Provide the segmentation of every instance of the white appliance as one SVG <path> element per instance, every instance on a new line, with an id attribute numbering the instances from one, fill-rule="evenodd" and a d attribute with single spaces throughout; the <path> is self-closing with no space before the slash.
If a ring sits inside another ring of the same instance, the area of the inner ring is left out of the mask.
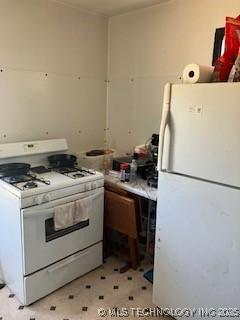
<path id="1" fill-rule="evenodd" d="M 180 317 L 190 312 L 191 318 L 202 317 L 209 314 L 216 318 L 221 318 L 225 315 L 234 317 L 239 316 L 240 279 L 239 275 L 240 265 L 240 102 L 240 83 L 219 83 L 215 84 L 175 85 L 167 84 L 165 88 L 163 111 L 160 132 L 159 161 L 159 174 L 154 279 L 153 302 L 161 308 L 168 308 L 174 317 Z"/>
<path id="2" fill-rule="evenodd" d="M 65 152 L 68 148 L 65 139 L 5 144 L 0 145 L 0 164 L 7 163 L 22 162 L 31 164 L 31 171 L 26 175 L 0 178 L 0 223 L 1 227 L 0 238 L 0 263 L 2 271 L 2 276 L 7 285 L 16 295 L 23 305 L 28 305 L 78 277 L 86 273 L 102 264 L 103 214 L 104 194 L 103 190 L 104 180 L 102 173 L 76 167 L 66 170 L 45 169 L 49 166 L 47 159 L 49 155 Z M 55 207 L 89 197 L 92 199 L 92 206 L 89 215 L 89 219 L 59 231 L 55 231 L 53 220 Z M 33 168 L 42 166 L 44 173 L 36 173 Z"/>

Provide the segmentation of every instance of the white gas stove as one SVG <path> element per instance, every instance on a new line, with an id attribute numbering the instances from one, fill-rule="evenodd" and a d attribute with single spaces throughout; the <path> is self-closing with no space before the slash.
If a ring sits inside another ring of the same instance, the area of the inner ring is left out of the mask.
<path id="1" fill-rule="evenodd" d="M 67 151 L 67 142 L 63 139 L 58 140 L 51 140 L 0 145 L 0 164 L 26 163 L 32 166 L 28 172 L 3 175 L 0 178 L 0 223 L 4 227 L 0 235 L 0 263 L 2 270 L 3 278 L 6 283 L 25 306 L 50 293 L 63 285 L 102 264 L 103 212 L 103 191 L 104 179 L 102 174 L 85 168 L 80 168 L 76 165 L 69 167 L 50 168 L 47 160 L 48 156 Z M 61 230 L 54 230 L 54 214 L 56 207 L 84 200 L 89 202 L 89 215 L 88 219 Z"/>

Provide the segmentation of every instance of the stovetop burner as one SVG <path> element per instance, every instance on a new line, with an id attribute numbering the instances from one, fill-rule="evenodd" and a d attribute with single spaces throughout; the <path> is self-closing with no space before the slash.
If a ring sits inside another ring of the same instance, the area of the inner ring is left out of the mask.
<path id="1" fill-rule="evenodd" d="M 26 174 L 10 175 L 0 177 L 0 179 L 9 184 L 17 188 L 22 191 L 40 188 L 50 184 L 50 181 L 48 179 L 48 172 L 56 172 L 72 179 L 79 179 L 95 175 L 96 173 L 95 171 L 90 169 L 78 167 L 67 167 L 51 168 L 47 168 L 43 166 L 32 168 L 33 170 Z M 42 173 L 44 175 L 41 177 Z M 50 180 L 52 178 L 49 176 Z"/>
<path id="2" fill-rule="evenodd" d="M 77 167 L 71 167 L 73 168 L 67 167 L 61 167 L 59 168 L 54 168 L 53 170 L 64 175 L 69 177 L 73 179 L 83 178 L 84 177 L 92 175 L 95 175 L 96 173 L 95 171 L 90 169 Z"/>
<path id="3" fill-rule="evenodd" d="M 73 177 L 77 178 L 81 177 L 84 177 L 84 173 L 83 175 L 81 172 L 77 172 L 73 174 Z"/>
<path id="4" fill-rule="evenodd" d="M 25 184 L 23 186 L 24 189 L 30 189 L 38 187 L 38 184 L 34 181 L 30 181 Z"/>
<path id="5" fill-rule="evenodd" d="M 26 174 L 28 175 L 23 175 L 7 176 L 0 178 L 4 181 L 14 186 L 22 191 L 27 189 L 31 189 L 40 187 L 46 185 L 50 185 L 50 181 L 45 179 L 37 178 L 35 175 L 31 174 Z"/>
<path id="6" fill-rule="evenodd" d="M 10 184 L 12 184 L 20 182 L 26 182 L 32 180 L 32 177 L 27 175 L 17 175 L 15 176 L 8 176 L 2 177 L 2 180 Z"/>
<path id="7" fill-rule="evenodd" d="M 78 171 L 77 170 L 77 168 L 73 167 L 74 168 L 64 167 L 61 167 L 57 168 L 53 168 L 52 170 L 57 172 L 63 174 L 74 172 Z"/>

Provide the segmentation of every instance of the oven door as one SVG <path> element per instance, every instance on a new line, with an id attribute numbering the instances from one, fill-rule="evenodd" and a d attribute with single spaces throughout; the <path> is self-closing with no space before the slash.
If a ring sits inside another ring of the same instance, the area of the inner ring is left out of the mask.
<path id="1" fill-rule="evenodd" d="M 95 244 L 103 239 L 103 212 L 104 192 L 102 187 L 91 191 L 82 193 L 67 197 L 37 206 L 25 209 L 21 211 L 22 227 L 23 259 L 24 275 L 28 275 L 54 263 L 66 257 Z M 53 225 L 54 208 L 61 205 L 74 201 L 86 198 L 87 197 L 92 197 L 92 209 L 89 214 L 89 220 L 80 223 L 74 226 L 55 232 Z"/>

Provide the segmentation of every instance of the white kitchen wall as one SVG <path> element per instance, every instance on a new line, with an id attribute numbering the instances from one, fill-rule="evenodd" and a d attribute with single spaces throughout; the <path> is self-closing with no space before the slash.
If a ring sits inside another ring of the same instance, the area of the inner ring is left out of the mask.
<path id="1" fill-rule="evenodd" d="M 226 15 L 237 16 L 240 12 L 240 0 L 173 0 L 164 4 L 113 17 L 109 21 L 109 47 L 108 76 L 109 80 L 108 89 L 107 123 L 108 129 L 108 142 L 111 147 L 116 148 L 120 151 L 131 151 L 133 146 L 144 143 L 154 132 L 158 132 L 160 123 L 162 102 L 163 87 L 166 82 L 178 82 L 185 65 L 190 63 L 211 64 L 215 29 L 224 26 Z"/>
<path id="2" fill-rule="evenodd" d="M 1 16 L 0 23 L 0 37 L 1 41 L 0 64 L 0 143 L 66 137 L 72 151 L 78 151 L 103 145 L 106 114 L 106 88 L 107 58 L 107 19 L 96 15 L 86 13 L 59 3 L 47 0 L 0 0 L 0 7 Z"/>
<path id="3" fill-rule="evenodd" d="M 106 18 L 63 5 L 57 1 L 41 0 L 0 0 L 0 37 L 1 41 L 0 62 L 0 143 L 29 140 L 66 137 L 73 152 L 103 146 L 106 114 L 107 109 L 107 131 L 108 145 L 121 151 L 131 151 L 133 146 L 145 142 L 153 132 L 158 132 L 160 123 L 163 86 L 168 81 L 178 82 L 184 66 L 191 62 L 211 64 L 215 28 L 224 26 L 225 15 L 237 16 L 240 11 L 239 0 L 171 0 L 167 3 L 125 14 L 111 17 L 108 22 Z M 109 81 L 106 85 L 107 69 Z M 109 94 L 106 98 L 106 88 Z"/>

